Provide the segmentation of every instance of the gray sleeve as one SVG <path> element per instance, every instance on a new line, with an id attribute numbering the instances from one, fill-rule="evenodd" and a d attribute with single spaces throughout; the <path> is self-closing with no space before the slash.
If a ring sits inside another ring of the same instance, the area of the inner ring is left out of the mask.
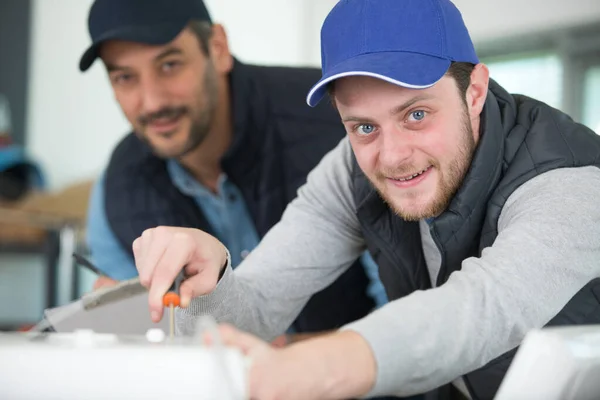
<path id="1" fill-rule="evenodd" d="M 350 171 L 351 147 L 345 137 L 320 163 L 307 177 L 307 183 L 299 189 L 297 198 L 289 204 L 279 223 L 272 228 L 258 245 L 234 271 L 228 266 L 216 289 L 210 294 L 193 300 L 189 307 L 178 311 L 177 319 L 178 333 L 191 334 L 198 316 L 209 313 L 220 322 L 227 322 L 268 340 L 284 332 L 294 320 L 312 294 L 316 293 L 330 284 L 350 266 L 364 250 L 364 244 L 360 233 L 351 191 Z"/>
<path id="2" fill-rule="evenodd" d="M 452 274 L 446 284 L 434 289 L 416 292 L 404 298 L 392 302 L 359 321 L 344 327 L 358 332 L 367 340 L 375 354 L 378 367 L 377 382 L 369 396 L 384 394 L 410 395 L 440 386 L 484 365 L 491 360 L 518 345 L 530 329 L 542 327 L 561 310 L 572 297 L 591 280 L 600 276 L 600 169 L 593 167 L 575 169 L 560 169 L 543 174 L 523 185 L 510 196 L 499 219 L 499 234 L 492 247 L 484 249 L 481 258 L 470 258 L 463 261 L 461 270 Z"/>

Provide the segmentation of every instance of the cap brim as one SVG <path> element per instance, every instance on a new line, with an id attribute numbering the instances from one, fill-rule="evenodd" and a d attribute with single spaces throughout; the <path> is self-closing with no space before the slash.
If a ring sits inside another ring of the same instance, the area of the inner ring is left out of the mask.
<path id="1" fill-rule="evenodd" d="M 79 67 L 82 72 L 87 70 L 99 56 L 99 51 L 101 44 L 109 40 L 120 40 L 129 41 L 153 45 L 160 45 L 165 44 L 173 40 L 183 29 L 186 25 L 188 21 L 172 22 L 148 26 L 139 26 L 125 27 L 110 31 L 97 38 L 95 42 L 85 51 L 80 60 Z"/>
<path id="2" fill-rule="evenodd" d="M 368 76 L 384 80 L 403 87 L 415 89 L 424 89 L 432 86 L 442 78 L 451 64 L 450 60 L 422 54 L 402 52 L 381 52 L 365 54 L 344 61 L 335 66 L 314 85 L 308 94 L 306 100 L 309 106 L 315 107 L 327 92 L 327 85 L 337 79 L 349 76 Z"/>

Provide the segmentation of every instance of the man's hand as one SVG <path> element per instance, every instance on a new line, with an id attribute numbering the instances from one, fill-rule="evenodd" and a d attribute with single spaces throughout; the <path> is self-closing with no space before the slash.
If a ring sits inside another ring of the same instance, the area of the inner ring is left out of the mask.
<path id="1" fill-rule="evenodd" d="M 119 282 L 116 280 L 114 280 L 105 276 L 99 276 L 96 280 L 93 285 L 93 289 L 94 291 L 105 287 L 110 287 L 114 286 Z"/>
<path id="2" fill-rule="evenodd" d="M 367 343 L 359 334 L 349 331 L 324 335 L 314 339 L 310 339 L 282 348 L 276 348 L 249 334 L 238 330 L 229 325 L 220 325 L 220 334 L 225 345 L 238 348 L 252 360 L 249 381 L 249 398 L 264 400 L 284 399 L 295 400 L 326 399 L 341 399 L 361 397 L 368 392 L 374 383 L 376 374 L 375 361 L 371 350 Z"/>
<path id="3" fill-rule="evenodd" d="M 136 267 L 139 273 L 140 283 L 149 290 L 149 304 L 152 320 L 157 323 L 162 318 L 163 308 L 162 298 L 173 283 L 179 272 L 183 269 L 187 278 L 180 286 L 181 307 L 187 307 L 192 298 L 207 294 L 215 289 L 220 273 L 227 261 L 226 249 L 222 243 L 212 236 L 198 229 L 171 227 L 163 226 L 146 230 L 132 244 Z"/>

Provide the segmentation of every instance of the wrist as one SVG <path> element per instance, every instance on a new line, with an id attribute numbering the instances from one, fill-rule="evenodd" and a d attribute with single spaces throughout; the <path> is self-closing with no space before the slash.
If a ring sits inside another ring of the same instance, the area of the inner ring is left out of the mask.
<path id="1" fill-rule="evenodd" d="M 376 362 L 374 355 L 367 341 L 359 334 L 353 331 L 343 331 L 322 339 L 330 342 L 325 347 L 326 351 L 331 354 L 324 359 L 329 359 L 328 371 L 331 375 L 332 379 L 324 392 L 328 398 L 356 398 L 364 396 L 371 390 L 375 383 L 377 373 Z"/>
<path id="2" fill-rule="evenodd" d="M 305 360 L 298 365 L 304 365 L 304 370 L 312 371 L 317 394 L 323 398 L 358 398 L 367 394 L 375 384 L 376 374 L 376 363 L 374 355 L 367 341 L 358 333 L 351 331 L 343 331 L 305 341 L 298 342 L 285 350 L 296 354 L 292 357 L 296 360 Z M 317 364 L 312 365 L 315 360 L 319 360 Z"/>

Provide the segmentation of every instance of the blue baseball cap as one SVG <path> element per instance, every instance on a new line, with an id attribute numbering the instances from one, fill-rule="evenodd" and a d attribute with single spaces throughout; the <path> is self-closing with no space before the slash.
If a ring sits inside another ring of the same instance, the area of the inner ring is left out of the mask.
<path id="1" fill-rule="evenodd" d="M 117 39 L 155 45 L 163 45 L 173 40 L 191 20 L 196 20 L 212 22 L 208 11 L 202 0 L 96 0 L 90 9 L 88 20 L 88 29 L 92 40 L 92 44 L 81 57 L 79 67 L 81 71 L 86 71 L 93 63 L 99 55 L 99 48 L 104 41 Z"/>
<path id="2" fill-rule="evenodd" d="M 325 19 L 321 32 L 321 48 L 322 78 L 312 87 L 307 97 L 307 104 L 314 108 L 327 92 L 327 84 L 342 77 L 359 75 L 375 77 L 407 88 L 422 89 L 432 86 L 443 77 L 452 62 L 467 62 L 475 64 L 479 63 L 473 44 L 460 12 L 450 0 L 340 0 Z"/>

